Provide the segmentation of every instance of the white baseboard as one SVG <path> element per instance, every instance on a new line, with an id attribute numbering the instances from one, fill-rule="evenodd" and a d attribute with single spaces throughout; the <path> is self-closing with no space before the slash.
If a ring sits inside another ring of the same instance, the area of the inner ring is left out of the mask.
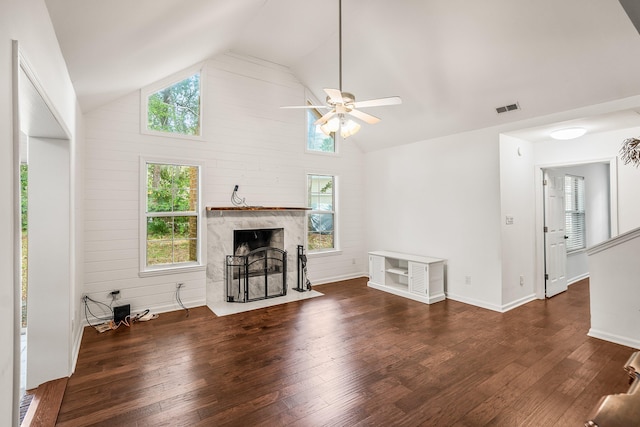
<path id="1" fill-rule="evenodd" d="M 456 301 L 497 312 L 504 313 L 511 310 L 537 299 L 535 295 L 536 294 L 532 294 L 507 304 L 500 306 L 482 301 L 449 293 L 446 294 L 447 298 Z"/>
<path id="2" fill-rule="evenodd" d="M 580 281 L 584 279 L 589 278 L 589 273 L 584 273 L 584 274 L 577 276 L 567 280 L 567 285 L 569 286 Z"/>
<path id="3" fill-rule="evenodd" d="M 309 278 L 311 282 L 312 286 L 319 285 L 327 284 L 341 281 L 355 279 L 357 278 L 368 277 L 368 272 L 360 272 L 358 273 L 353 273 L 345 275 L 324 278 L 316 280 L 312 280 L 312 278 Z"/>
<path id="4" fill-rule="evenodd" d="M 614 343 L 637 349 L 640 349 L 640 341 L 638 340 L 609 333 L 591 328 L 587 335 L 594 338 L 600 339 Z"/>
<path id="5" fill-rule="evenodd" d="M 147 307 L 147 308 L 135 311 L 136 313 L 144 311 L 148 308 L 151 313 L 157 314 L 174 311 L 178 311 L 183 309 L 175 301 L 174 303 L 154 306 Z M 193 300 L 189 301 L 183 301 L 185 307 L 190 308 L 198 307 L 206 305 L 205 297 Z M 93 317 L 89 317 L 89 322 L 94 325 L 104 323 L 104 321 Z M 82 329 L 89 325 L 86 318 L 82 318 Z"/>
<path id="6" fill-rule="evenodd" d="M 504 304 L 502 307 L 502 312 L 506 312 L 528 303 L 537 299 L 535 294 L 531 294 L 529 295 L 512 302 L 508 304 Z"/>
<path id="7" fill-rule="evenodd" d="M 72 361 L 70 369 L 70 375 L 74 373 L 76 366 L 79 354 L 79 352 L 83 336 L 84 328 L 84 323 L 78 328 L 78 332 L 76 333 L 75 340 L 73 344 L 72 353 Z M 83 323 L 87 321 L 85 320 Z"/>
<path id="8" fill-rule="evenodd" d="M 482 301 L 471 298 L 461 296 L 446 292 L 446 298 L 459 302 L 490 310 L 498 312 L 502 312 L 502 308 L 499 306 Z"/>

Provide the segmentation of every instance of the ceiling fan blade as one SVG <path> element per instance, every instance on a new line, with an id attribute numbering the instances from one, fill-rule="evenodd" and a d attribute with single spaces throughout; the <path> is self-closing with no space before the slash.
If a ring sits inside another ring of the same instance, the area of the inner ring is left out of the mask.
<path id="1" fill-rule="evenodd" d="M 279 108 L 284 109 L 310 109 L 308 108 L 317 109 L 326 109 L 331 107 L 324 105 L 307 105 L 305 106 L 282 106 Z"/>
<path id="2" fill-rule="evenodd" d="M 362 112 L 358 110 L 353 109 L 347 113 L 369 124 L 375 124 L 379 122 L 380 120 L 379 118 L 374 116 L 367 113 Z"/>
<path id="3" fill-rule="evenodd" d="M 343 102 L 342 94 L 340 90 L 336 89 L 324 88 L 325 92 L 332 101 L 337 104 L 342 104 Z"/>
<path id="4" fill-rule="evenodd" d="M 371 107 L 380 106 L 397 105 L 402 103 L 401 97 L 396 96 L 392 96 L 394 97 L 390 97 L 359 101 L 355 102 L 354 105 L 355 108 Z"/>
<path id="5" fill-rule="evenodd" d="M 332 110 L 328 112 L 314 122 L 314 125 L 321 125 L 327 122 L 335 113 L 335 109 L 332 109 Z"/>

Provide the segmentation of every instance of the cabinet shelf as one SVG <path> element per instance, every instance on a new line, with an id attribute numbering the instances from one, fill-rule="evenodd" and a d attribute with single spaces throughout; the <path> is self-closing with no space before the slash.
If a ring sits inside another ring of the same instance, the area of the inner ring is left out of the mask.
<path id="1" fill-rule="evenodd" d="M 408 276 L 408 270 L 400 268 L 390 268 L 386 269 L 386 272 L 390 273 L 404 276 Z"/>

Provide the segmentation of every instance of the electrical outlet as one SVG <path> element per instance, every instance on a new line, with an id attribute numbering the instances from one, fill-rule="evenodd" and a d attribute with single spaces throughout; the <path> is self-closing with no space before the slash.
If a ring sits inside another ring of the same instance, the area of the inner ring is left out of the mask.
<path id="1" fill-rule="evenodd" d="M 355 265 L 356 264 L 356 260 L 354 257 L 352 260 L 352 265 Z"/>
<path id="2" fill-rule="evenodd" d="M 467 285 L 471 285 L 471 276 L 465 276 L 465 284 Z"/>
<path id="3" fill-rule="evenodd" d="M 520 286 L 524 286 L 525 282 L 524 275 L 520 275 Z"/>
<path id="4" fill-rule="evenodd" d="M 176 282 L 176 288 L 179 289 L 185 287 L 185 284 L 183 283 L 178 282 L 177 284 Z"/>
<path id="5" fill-rule="evenodd" d="M 111 291 L 109 295 L 110 295 L 113 301 L 118 300 L 121 298 L 120 290 L 113 290 L 115 291 Z"/>

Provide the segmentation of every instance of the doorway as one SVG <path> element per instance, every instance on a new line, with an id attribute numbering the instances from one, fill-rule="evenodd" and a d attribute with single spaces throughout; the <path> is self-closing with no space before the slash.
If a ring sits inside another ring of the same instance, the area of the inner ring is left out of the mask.
<path id="1" fill-rule="evenodd" d="M 15 325 L 14 357 L 15 401 L 20 401 L 22 393 L 52 379 L 68 376 L 70 372 L 71 336 L 71 230 L 70 139 L 50 107 L 36 78 L 14 42 L 14 115 L 17 119 L 14 140 L 14 178 L 22 182 L 14 197 L 14 211 L 20 219 L 15 222 L 15 245 L 22 261 L 16 262 L 14 274 L 16 310 L 25 313 Z M 29 277 L 25 298 L 22 285 L 24 276 Z"/>
<path id="2" fill-rule="evenodd" d="M 563 291 L 561 280 L 565 280 L 564 290 L 568 286 L 589 276 L 586 248 L 608 239 L 617 233 L 617 198 L 616 163 L 614 159 L 574 164 L 569 164 L 537 167 L 536 172 L 538 176 L 537 197 L 542 207 L 540 217 L 536 218 L 537 227 L 540 231 L 538 241 L 538 258 L 542 261 L 538 268 L 541 273 L 540 285 L 537 293 L 539 297 L 550 297 Z M 566 176 L 584 178 L 584 223 L 585 239 L 583 245 L 565 245 L 567 233 L 566 224 L 572 228 L 570 214 L 565 203 L 565 195 L 571 190 L 564 185 L 572 180 L 564 180 Z M 562 202 L 557 203 L 562 208 L 555 212 L 547 206 L 548 200 L 545 194 L 550 183 L 550 176 L 558 178 L 556 184 L 562 186 Z M 547 224 L 560 222 L 562 229 L 558 236 L 562 239 L 549 239 L 551 227 Z M 563 249 L 555 251 L 548 247 L 553 241 L 557 244 L 559 240 L 563 241 L 557 248 Z M 543 185 L 546 178 L 547 186 Z M 546 233 L 544 226 L 548 227 Z"/>

